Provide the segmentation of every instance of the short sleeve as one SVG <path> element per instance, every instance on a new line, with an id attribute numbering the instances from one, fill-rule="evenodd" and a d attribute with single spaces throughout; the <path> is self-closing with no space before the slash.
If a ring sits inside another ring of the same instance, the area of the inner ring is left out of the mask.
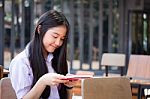
<path id="1" fill-rule="evenodd" d="M 32 83 L 33 79 L 33 75 L 31 69 L 29 65 L 28 59 L 26 58 L 19 57 L 19 55 L 15 58 L 14 58 L 10 64 L 9 70 L 10 72 L 10 77 L 12 85 L 16 93 L 17 97 L 17 99 L 21 99 L 25 94 L 27 94 L 31 88 Z"/>

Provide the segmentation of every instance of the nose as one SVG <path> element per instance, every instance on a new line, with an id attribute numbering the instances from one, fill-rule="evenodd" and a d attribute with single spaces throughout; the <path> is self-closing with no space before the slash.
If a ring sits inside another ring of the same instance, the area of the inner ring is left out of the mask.
<path id="1" fill-rule="evenodd" d="M 62 43 L 60 38 L 57 38 L 55 42 L 56 47 L 57 46 L 61 46 L 61 42 Z"/>

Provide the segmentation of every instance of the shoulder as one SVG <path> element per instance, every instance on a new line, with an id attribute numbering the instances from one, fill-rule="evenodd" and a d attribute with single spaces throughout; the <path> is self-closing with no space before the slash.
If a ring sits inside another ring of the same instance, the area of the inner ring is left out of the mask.
<path id="1" fill-rule="evenodd" d="M 11 63 L 18 62 L 16 63 L 21 62 L 22 62 L 26 60 L 28 60 L 28 56 L 25 51 L 24 49 L 22 52 L 18 54 L 12 59 Z"/>
<path id="2" fill-rule="evenodd" d="M 18 68 L 22 69 L 26 69 L 24 68 L 28 69 L 26 68 L 30 69 L 30 65 L 28 57 L 29 55 L 27 50 L 26 49 L 24 50 L 15 56 L 10 63 L 9 69 L 12 70 L 12 68 L 20 69 Z"/>
<path id="3" fill-rule="evenodd" d="M 29 54 L 29 44 L 28 44 L 23 51 L 18 54 L 12 59 L 11 63 L 17 63 L 24 62 L 28 62 Z"/>

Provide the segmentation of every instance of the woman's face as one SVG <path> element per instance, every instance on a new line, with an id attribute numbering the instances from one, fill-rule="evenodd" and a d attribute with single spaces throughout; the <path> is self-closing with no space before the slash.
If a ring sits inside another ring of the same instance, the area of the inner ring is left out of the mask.
<path id="1" fill-rule="evenodd" d="M 66 31 L 66 26 L 62 25 L 60 26 L 54 27 L 49 29 L 45 34 L 43 38 L 43 43 L 44 47 L 47 52 L 55 52 L 53 51 L 62 45 L 65 38 L 66 38 L 66 34 L 67 30 Z"/>

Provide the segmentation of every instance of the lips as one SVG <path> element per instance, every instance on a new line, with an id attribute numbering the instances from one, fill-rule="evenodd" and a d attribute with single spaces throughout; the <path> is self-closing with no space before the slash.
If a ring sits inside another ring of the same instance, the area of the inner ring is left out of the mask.
<path id="1" fill-rule="evenodd" d="M 58 46 L 50 45 L 51 46 L 55 48 L 55 49 L 59 47 Z"/>

